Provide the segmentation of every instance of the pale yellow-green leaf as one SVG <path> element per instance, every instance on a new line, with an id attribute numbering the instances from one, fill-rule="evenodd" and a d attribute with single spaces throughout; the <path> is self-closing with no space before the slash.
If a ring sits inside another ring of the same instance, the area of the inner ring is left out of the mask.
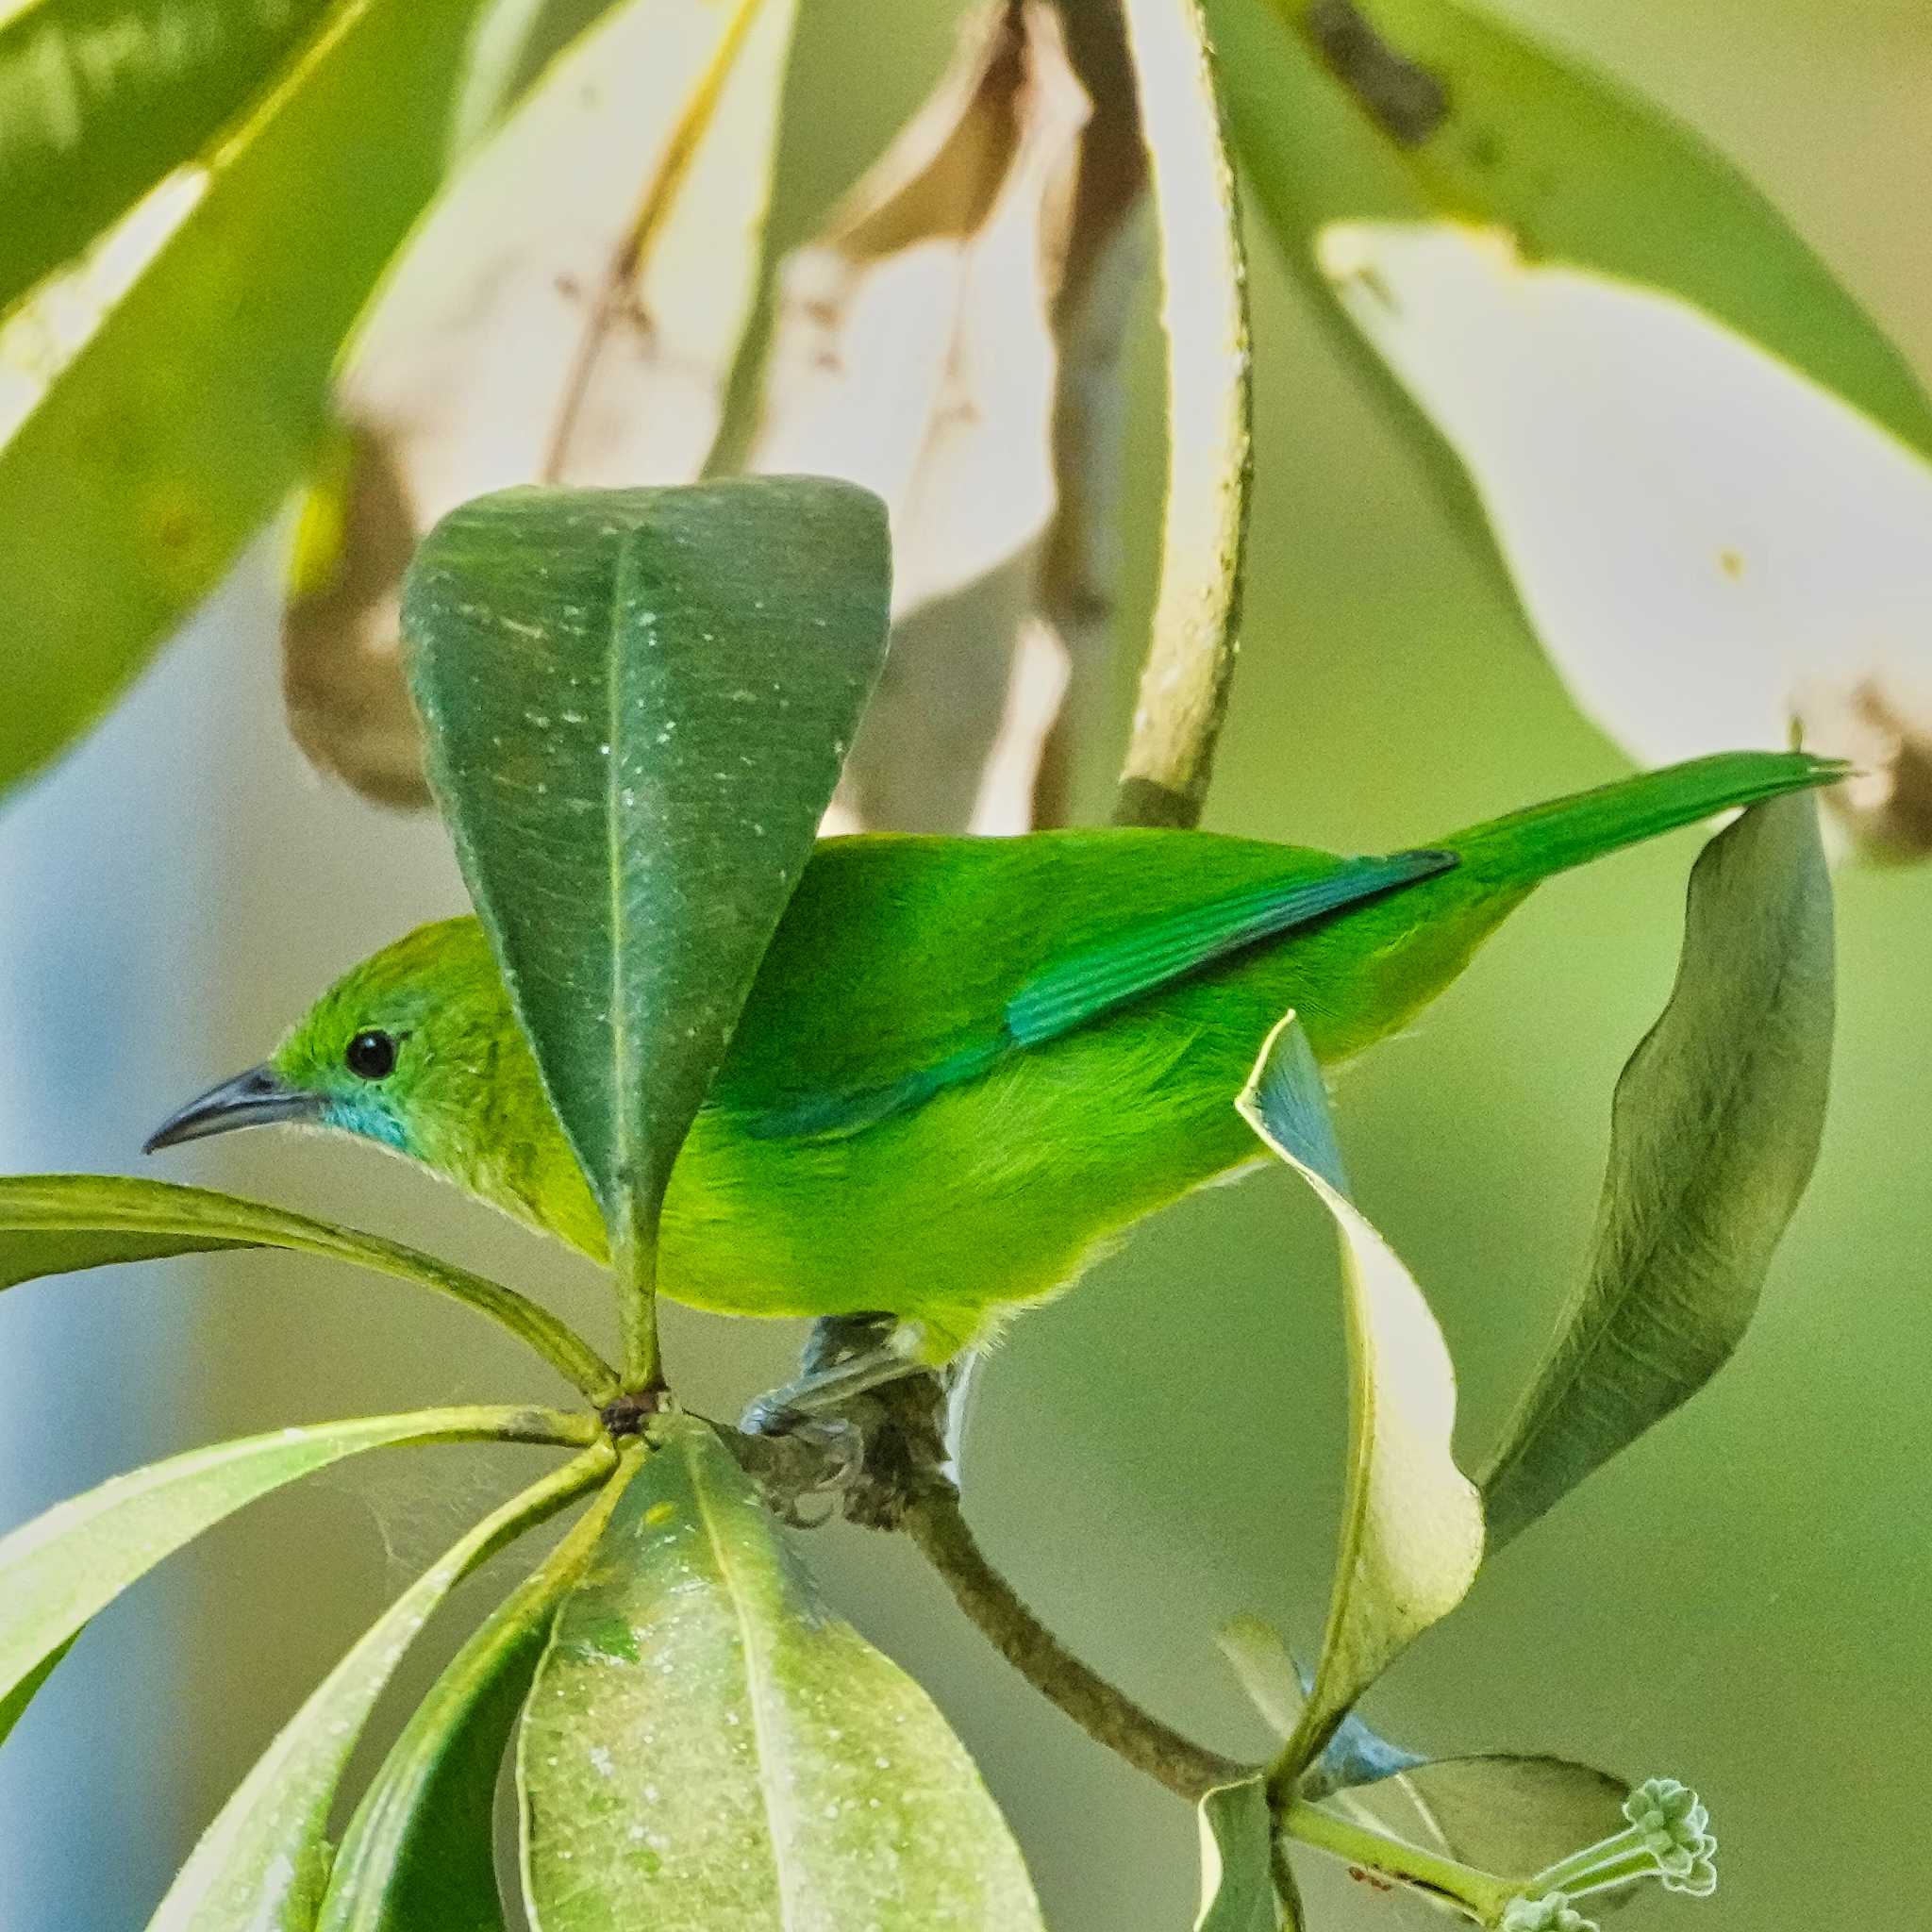
<path id="1" fill-rule="evenodd" d="M 459 502 L 507 485 L 536 481 L 625 486 L 692 481 L 705 466 L 755 292 L 794 0 L 629 0 L 569 47 L 433 208 L 387 278 L 336 383 L 334 445 L 306 501 L 283 643 L 292 728 L 311 758 L 372 795 L 397 803 L 426 803 L 418 734 L 401 675 L 396 625 L 400 580 L 416 540 Z"/>
<path id="2" fill-rule="evenodd" d="M 1639 759 L 1655 764 L 1740 745 L 1785 746 L 1796 723 L 1810 749 L 1854 758 L 1864 772 L 1831 798 L 1858 839 L 1895 852 L 1932 850 L 1932 402 L 1912 369 L 1774 208 L 1703 141 L 1659 109 L 1459 0 L 1208 0 L 1225 47 L 1230 113 L 1257 197 L 1294 267 L 1340 303 L 1341 333 L 1378 381 L 1405 394 L 1398 417 L 1472 528 L 1487 530 L 1529 622 L 1582 708 Z"/>
<path id="3" fill-rule="evenodd" d="M 11 319 L 0 359 L 12 372 L 0 404 L 0 529 L 6 532 L 7 594 L 0 636 L 8 691 L 0 710 L 0 787 L 39 767 L 99 715 L 158 641 L 203 598 L 314 456 L 325 425 L 328 370 L 385 262 L 440 183 L 451 159 L 448 119 L 462 81 L 462 57 L 483 0 L 335 0 L 268 87 L 198 159 L 161 183 L 81 272 Z M 131 282 L 120 262 L 123 253 L 152 257 Z"/>
<path id="4" fill-rule="evenodd" d="M 1452 1459 L 1456 1380 L 1449 1355 L 1426 1301 L 1401 1261 L 1344 1192 L 1318 1068 L 1291 1013 L 1271 1034 L 1238 1106 L 1262 1141 L 1307 1182 L 1335 1221 L 1341 1249 L 1350 1373 L 1350 1439 L 1339 1553 L 1326 1626 L 1310 1696 L 1280 1761 L 1282 1775 L 1291 1777 L 1319 1755 L 1356 1701 L 1408 1642 L 1457 1606 L 1474 1578 L 1484 1550 L 1481 1500 Z"/>
<path id="5" fill-rule="evenodd" d="M 1448 224 L 1336 224 L 1320 234 L 1317 257 L 1343 309 L 1464 463 L 1529 620 L 1577 702 L 1607 733 L 1646 762 L 1662 763 L 1742 745 L 1782 748 L 1798 726 L 1807 749 L 1854 758 L 1863 769 L 1827 797 L 1862 836 L 1919 850 L 1932 841 L 1924 749 L 1932 746 L 1932 465 L 1864 413 L 1696 307 L 1671 293 L 1568 265 L 1524 259 L 1507 231 Z"/>
<path id="6" fill-rule="evenodd" d="M 151 1921 L 148 1932 L 311 1932 L 331 1860 L 327 1832 L 331 1802 L 363 1727 L 410 1642 L 456 1585 L 509 1542 L 539 1525 L 608 1474 L 616 1459 L 608 1444 L 598 1444 L 507 1503 L 472 1529 L 387 1610 L 314 1691 L 250 1771 L 199 1842 Z"/>
<path id="7" fill-rule="evenodd" d="M 341 1458 L 372 1448 L 433 1441 L 508 1440 L 584 1443 L 594 1430 L 589 1420 L 526 1407 L 465 1407 L 289 1428 L 178 1456 L 109 1481 L 42 1514 L 0 1541 L 0 1710 L 6 1699 L 123 1589 L 200 1533 L 253 1499 Z"/>
<path id="8" fill-rule="evenodd" d="M 578 1585 L 561 1606 L 518 1739 L 525 1894 L 538 1932 L 848 1932 L 874 1926 L 906 1932 L 1039 1932 L 1039 1914 L 1019 1852 L 967 1756 L 922 1689 L 827 1609 L 724 1444 L 707 1424 L 682 1417 L 659 1425 L 656 1449 L 625 1491 Z"/>

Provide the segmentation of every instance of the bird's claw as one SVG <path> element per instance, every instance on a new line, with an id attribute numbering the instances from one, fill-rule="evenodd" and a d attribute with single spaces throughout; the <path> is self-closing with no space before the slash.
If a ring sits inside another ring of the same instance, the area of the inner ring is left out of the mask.
<path id="1" fill-rule="evenodd" d="M 781 1441 L 795 1452 L 782 1478 L 774 1472 L 764 1484 L 769 1501 L 786 1522 L 799 1527 L 818 1527 L 838 1512 L 842 1499 L 863 1474 L 866 1451 L 863 1431 L 854 1422 L 839 1417 L 808 1414 L 786 1404 L 779 1395 L 755 1401 L 740 1422 L 741 1432 L 774 1442 Z M 807 1509 L 810 1501 L 821 1501 L 822 1507 Z"/>

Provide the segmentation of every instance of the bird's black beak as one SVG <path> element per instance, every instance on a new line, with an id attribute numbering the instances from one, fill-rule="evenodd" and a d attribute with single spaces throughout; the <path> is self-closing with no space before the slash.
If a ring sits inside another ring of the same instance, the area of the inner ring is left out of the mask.
<path id="1" fill-rule="evenodd" d="M 316 1120 L 322 1104 L 317 1096 L 287 1087 L 266 1064 L 251 1069 L 210 1089 L 175 1112 L 145 1141 L 142 1152 L 152 1154 L 162 1148 L 243 1127 L 291 1121 Z"/>

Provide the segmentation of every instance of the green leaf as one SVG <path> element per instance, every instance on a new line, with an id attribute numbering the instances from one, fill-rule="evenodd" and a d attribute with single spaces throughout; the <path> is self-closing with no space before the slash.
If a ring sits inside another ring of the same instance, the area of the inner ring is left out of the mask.
<path id="1" fill-rule="evenodd" d="M 312 1932 L 331 1858 L 325 1833 L 335 1791 L 361 1731 L 408 1645 L 455 1586 L 503 1547 L 546 1520 L 608 1474 L 616 1460 L 608 1444 L 597 1444 L 506 1504 L 467 1534 L 376 1622 L 309 1698 L 261 1757 L 199 1842 L 150 1924 L 149 1932 Z"/>
<path id="2" fill-rule="evenodd" d="M 1893 856 L 1932 851 L 1932 714 L 1923 632 L 1896 617 L 1932 600 L 1932 402 L 1906 362 L 1770 205 L 1694 137 L 1652 108 L 1449 0 L 1210 0 L 1225 55 L 1231 117 L 1254 182 L 1293 263 L 1319 290 L 1320 312 L 1389 397 L 1463 526 L 1477 535 L 1581 710 L 1640 762 L 1661 764 L 1747 744 L 1803 742 L 1862 767 L 1829 801 L 1862 841 Z"/>
<path id="3" fill-rule="evenodd" d="M 1621 1807 L 1631 1788 L 1624 1781 L 1582 1764 L 1548 1757 L 1481 1755 L 1419 1762 L 1386 1781 L 1351 1791 L 1350 1798 L 1405 1839 L 1437 1848 L 1445 1856 L 1507 1880 L 1525 1881 L 1571 1853 L 1624 1829 L 1627 1822 Z"/>
<path id="4" fill-rule="evenodd" d="M 60 1505 L 0 1540 L 0 1707 L 19 1713 L 11 1699 L 92 1617 L 131 1582 L 204 1530 L 267 1491 L 364 1450 L 406 1443 L 496 1440 L 583 1443 L 595 1433 L 591 1421 L 530 1407 L 471 1406 L 297 1427 L 194 1451 L 124 1475 Z"/>
<path id="5" fill-rule="evenodd" d="M 341 443 L 312 480 L 295 549 L 293 592 L 284 629 L 285 685 L 293 730 L 309 758 L 385 803 L 427 804 L 420 741 L 400 662 L 394 595 L 418 538 L 441 514 L 489 490 L 527 482 L 667 484 L 699 477 L 709 454 L 756 288 L 795 0 L 629 0 L 583 35 L 557 60 L 417 228 L 358 326 L 334 387 Z"/>
<path id="6" fill-rule="evenodd" d="M 466 1643 L 410 1718 L 355 1813 L 335 1864 L 316 1930 L 324 1932 L 505 1932 L 497 1883 L 492 1824 L 498 1779 L 512 1728 L 525 1700 L 558 1603 L 586 1563 L 611 1511 L 639 1465 L 641 1444 L 630 1447 L 590 1509 L 544 1562 L 519 1586 Z"/>
<path id="7" fill-rule="evenodd" d="M 1296 268 L 1312 270 L 1320 234 L 1331 222 L 1391 216 L 1499 224 L 1532 258 L 1591 269 L 1685 299 L 1849 402 L 1923 455 L 1932 456 L 1932 403 L 1905 360 L 1773 206 L 1698 136 L 1644 100 L 1454 0 L 1208 0 L 1209 17 L 1223 44 L 1230 122 L 1263 208 Z"/>
<path id="8" fill-rule="evenodd" d="M 651 1286 L 657 1217 L 673 1162 L 726 1046 L 766 945 L 798 880 L 885 650 L 890 565 L 883 507 L 869 492 L 824 479 L 769 477 L 658 491 L 508 491 L 454 511 L 425 541 L 405 587 L 404 625 L 433 785 L 555 1106 L 603 1206 L 630 1319 Z"/>
<path id="9" fill-rule="evenodd" d="M 177 0 L 15 0 L 0 17 L 0 203 L 8 212 L 0 235 L 0 313 L 49 272 L 75 256 L 170 169 L 190 158 L 268 81 L 279 60 L 324 9 L 325 0 L 204 0 L 189 13 Z"/>
<path id="10" fill-rule="evenodd" d="M 1201 1903 L 1193 1932 L 1295 1932 L 1299 1924 L 1298 1901 L 1286 1918 L 1275 1883 L 1273 1822 L 1265 1777 L 1260 1774 L 1208 1791 L 1197 1807 L 1201 1853 Z"/>
<path id="11" fill-rule="evenodd" d="M 46 1275 L 119 1263 L 235 1248 L 272 1248 L 343 1260 L 429 1289 L 491 1317 L 523 1340 L 596 1403 L 615 1393 L 616 1374 L 575 1333 L 542 1307 L 514 1291 L 395 1242 L 254 1202 L 184 1185 L 110 1175 L 58 1174 L 0 1177 L 0 1291 Z"/>
<path id="12" fill-rule="evenodd" d="M 327 380 L 335 357 L 385 263 L 444 176 L 463 51 L 485 0 L 336 0 L 272 87 L 204 158 L 161 190 L 95 273 L 24 303 L 0 334 L 0 527 L 8 531 L 7 705 L 0 708 L 0 789 L 43 763 L 95 719 L 158 641 L 199 602 L 310 461 L 326 424 Z"/>
<path id="13" fill-rule="evenodd" d="M 1834 1005 L 1832 900 L 1813 802 L 1796 797 L 1754 808 L 1707 844 L 1690 876 L 1681 963 L 1669 1004 L 1621 1075 L 1613 1103 L 1610 1148 L 1588 1273 L 1482 1477 L 1493 1545 L 1500 1546 L 1544 1513 L 1583 1478 L 1696 1391 L 1730 1355 L 1756 1309 L 1774 1251 L 1807 1185 L 1816 1158 L 1827 1095 Z"/>
<path id="14" fill-rule="evenodd" d="M 1123 777 L 1123 808 L 1137 824 L 1193 824 L 1211 774 L 1200 748 L 1202 714 L 1219 718 L 1231 672 L 1249 484 L 1250 380 L 1244 272 L 1232 171 L 1223 136 L 1214 73 L 1198 0 L 1128 0 L 1125 9 L 1158 220 L 1168 398 L 1168 463 L 1160 582 L 1136 725 Z"/>
<path id="15" fill-rule="evenodd" d="M 78 1630 L 46 1654 L 0 1700 L 0 1743 L 4 1743 L 43 1683 L 67 1654 L 79 1634 Z"/>
<path id="16" fill-rule="evenodd" d="M 1452 1458 L 1456 1376 L 1446 1347 L 1423 1294 L 1398 1258 L 1346 1195 L 1318 1068 L 1300 1026 L 1291 1013 L 1271 1033 L 1238 1107 L 1260 1139 L 1307 1183 L 1335 1221 L 1341 1244 L 1350 1369 L 1350 1445 L 1338 1562 L 1324 1641 L 1311 1692 L 1274 1774 L 1285 1784 L 1320 1755 L 1355 1702 L 1408 1642 L 1461 1602 L 1480 1565 L 1484 1538 L 1481 1502 Z"/>
<path id="17" fill-rule="evenodd" d="M 790 1926 L 941 1926 L 1019 1932 L 1041 1924 L 1020 1855 L 963 1749 L 920 1688 L 824 1607 L 728 1450 L 707 1424 L 678 1417 L 660 1426 L 659 1445 L 619 1502 L 589 1570 L 559 1611 L 519 1737 L 518 1776 L 524 1809 L 525 1893 L 539 1932 L 607 1932 L 644 1924 L 659 1932 L 772 1932 Z"/>

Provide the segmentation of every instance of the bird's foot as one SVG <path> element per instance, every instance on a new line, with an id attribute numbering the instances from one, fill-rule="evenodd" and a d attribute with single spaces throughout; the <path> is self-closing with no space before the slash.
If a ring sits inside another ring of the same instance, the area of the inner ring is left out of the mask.
<path id="1" fill-rule="evenodd" d="M 866 1433 L 858 1422 L 843 1416 L 805 1414 L 789 1407 L 773 1395 L 752 1405 L 741 1421 L 741 1455 L 776 1514 L 795 1527 L 818 1527 L 836 1514 L 863 1474 L 867 1456 Z"/>

